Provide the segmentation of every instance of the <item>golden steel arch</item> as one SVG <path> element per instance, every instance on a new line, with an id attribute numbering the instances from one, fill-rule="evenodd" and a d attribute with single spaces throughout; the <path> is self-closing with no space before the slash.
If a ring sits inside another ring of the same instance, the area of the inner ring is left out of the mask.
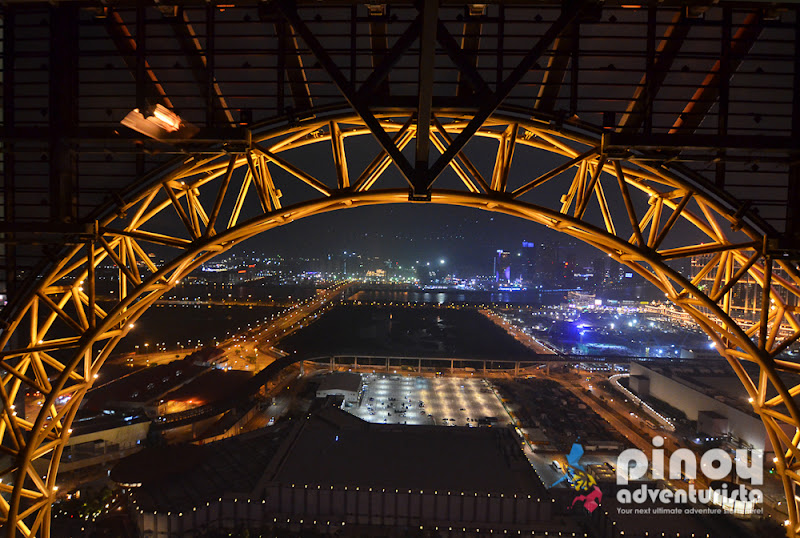
<path id="1" fill-rule="evenodd" d="M 107 357 L 148 307 L 192 270 L 245 239 L 304 217 L 346 208 L 409 202 L 409 189 L 383 186 L 381 180 L 393 159 L 382 150 L 357 177 L 348 162 L 346 147 L 372 131 L 357 115 L 318 111 L 316 118 L 293 126 L 255 127 L 247 139 L 182 158 L 143 179 L 86 231 L 85 243 L 71 247 L 4 311 L 7 320 L 0 341 L 0 405 L 0 516 L 8 536 L 49 536 L 51 503 L 56 495 L 56 474 L 78 405 Z M 700 181 L 671 170 L 655 156 L 605 149 L 600 132 L 556 125 L 512 110 L 493 114 L 475 135 L 496 142 L 493 171 L 484 177 L 464 150 L 448 165 L 460 187 L 431 190 L 431 202 L 505 213 L 552 228 L 597 247 L 650 281 L 703 328 L 740 378 L 777 452 L 777 465 L 788 504 L 790 536 L 800 533 L 796 489 L 800 481 L 800 411 L 794 398 L 800 391 L 800 382 L 786 384 L 787 375 L 800 373 L 800 363 L 782 358 L 781 353 L 800 338 L 800 322 L 797 318 L 800 277 L 791 262 L 773 258 L 766 246 L 766 231 L 732 199 Z M 471 121 L 471 112 L 435 111 L 428 127 L 431 144 L 442 154 Z M 415 112 L 393 110 L 374 116 L 400 150 L 414 140 L 418 129 Z M 336 178 L 316 178 L 291 160 L 298 150 L 313 144 L 328 144 Z M 752 320 L 733 317 L 731 295 L 735 285 L 747 279 L 755 282 L 762 292 L 757 314 Z M 111 308 L 101 308 L 96 295 L 96 270 L 100 263 L 112 263 L 119 275 L 119 296 Z M 562 156 L 560 165 L 533 178 L 511 167 L 522 150 Z M 13 407 L 25 391 L 41 391 L 45 403 L 36 417 L 23 417 Z M 291 181 L 311 186 L 309 199 L 284 207 L 281 188 Z M 702 254 L 708 258 L 696 276 L 682 275 L 670 262 Z M 147 243 L 173 248 L 175 256 L 159 268 L 147 255 Z M 744 361 L 757 364 L 759 375 L 753 378 L 743 367 Z M 173 214 L 179 228 L 164 223 L 167 212 Z M 258 212 L 248 212 L 249 200 L 257 201 Z M 701 282 L 710 277 L 714 284 L 703 289 Z"/>

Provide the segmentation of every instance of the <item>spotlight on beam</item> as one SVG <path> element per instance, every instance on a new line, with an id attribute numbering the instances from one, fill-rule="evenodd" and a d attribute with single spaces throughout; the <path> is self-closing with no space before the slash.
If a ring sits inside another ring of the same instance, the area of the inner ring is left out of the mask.
<path id="1" fill-rule="evenodd" d="M 120 123 L 136 131 L 159 141 L 171 141 L 191 138 L 200 130 L 195 126 L 182 120 L 180 116 L 160 104 L 148 107 L 142 112 L 137 108 L 128 113 Z"/>

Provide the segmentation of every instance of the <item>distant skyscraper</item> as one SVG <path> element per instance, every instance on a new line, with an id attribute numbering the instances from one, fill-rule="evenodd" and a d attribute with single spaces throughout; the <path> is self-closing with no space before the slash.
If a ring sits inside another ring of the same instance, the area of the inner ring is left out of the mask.
<path id="1" fill-rule="evenodd" d="M 536 246 L 533 242 L 523 241 L 519 259 L 520 264 L 519 275 L 524 283 L 527 285 L 533 284 L 536 277 L 536 261 L 537 255 L 536 250 Z"/>
<path id="2" fill-rule="evenodd" d="M 494 273 L 496 282 L 507 282 L 511 280 L 511 256 L 510 252 L 502 250 L 497 250 L 494 260 Z"/>
<path id="3" fill-rule="evenodd" d="M 592 265 L 593 271 L 592 284 L 597 288 L 603 285 L 603 284 L 606 279 L 606 257 L 597 257 L 593 260 Z"/>

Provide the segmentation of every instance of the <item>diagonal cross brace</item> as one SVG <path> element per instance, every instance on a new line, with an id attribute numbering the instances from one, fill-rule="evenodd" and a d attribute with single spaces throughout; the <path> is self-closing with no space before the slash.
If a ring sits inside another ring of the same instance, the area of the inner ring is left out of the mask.
<path id="1" fill-rule="evenodd" d="M 356 98 L 361 99 L 368 99 L 370 95 L 376 91 L 381 83 L 385 80 L 388 74 L 410 47 L 420 34 L 421 24 L 421 18 L 417 17 L 400 36 L 389 51 L 385 54 L 380 64 L 375 67 L 368 77 L 362 84 L 356 93 Z"/>
<path id="2" fill-rule="evenodd" d="M 637 131 L 645 121 L 655 99 L 671 69 L 673 63 L 678 56 L 691 28 L 692 20 L 685 17 L 685 12 L 681 11 L 675 16 L 670 25 L 666 30 L 657 48 L 653 44 L 648 63 L 648 70 L 637 86 L 635 91 L 618 126 L 621 131 L 632 132 Z M 652 32 L 655 33 L 655 11 L 653 11 Z M 654 35 L 649 39 L 656 40 Z"/>
<path id="3" fill-rule="evenodd" d="M 367 102 L 358 96 L 353 86 L 344 76 L 341 71 L 323 47 L 297 13 L 294 3 L 288 0 L 281 0 L 275 4 L 282 15 L 292 26 L 304 41 L 337 87 L 342 95 L 361 118 L 381 146 L 390 156 L 410 186 L 413 186 L 414 168 L 411 164 L 394 144 L 389 136 L 369 109 Z"/>
<path id="4" fill-rule="evenodd" d="M 715 63 L 705 78 L 670 129 L 669 134 L 692 134 L 701 124 L 712 107 L 718 100 L 724 77 L 730 78 L 736 71 L 758 38 L 763 28 L 760 11 L 752 11 L 745 19 L 731 40 L 729 58 L 722 58 Z M 722 65 L 727 59 L 728 65 Z"/>
<path id="5" fill-rule="evenodd" d="M 464 82 L 470 84 L 481 100 L 491 98 L 492 91 L 474 64 L 474 59 L 470 58 L 458 44 L 455 39 L 444 24 L 439 20 L 437 27 L 437 40 L 443 48 L 453 63 L 459 68 L 460 73 L 464 78 Z"/>
<path id="6" fill-rule="evenodd" d="M 576 61 L 572 54 L 574 49 L 577 45 L 578 33 L 579 29 L 578 24 L 572 23 L 565 30 L 555 41 L 553 47 L 553 54 L 550 58 L 534 105 L 534 109 L 549 112 L 554 111 L 557 99 L 566 73 L 567 66 L 572 56 L 572 63 Z"/>
<path id="7" fill-rule="evenodd" d="M 560 16 L 530 50 L 517 66 L 499 86 L 495 92 L 478 111 L 462 132 L 457 136 L 449 147 L 438 159 L 428 173 L 428 189 L 451 161 L 462 149 L 483 124 L 495 111 L 524 76 L 534 65 L 544 52 L 562 31 L 576 19 L 582 10 L 582 4 L 580 3 L 576 6 L 565 6 Z"/>
<path id="8" fill-rule="evenodd" d="M 180 45 L 182 52 L 189 65 L 193 76 L 204 98 L 211 100 L 214 113 L 213 119 L 218 125 L 229 126 L 236 126 L 228 104 L 222 92 L 218 83 L 213 76 L 213 71 L 209 65 L 209 57 L 207 49 L 205 51 L 198 38 L 196 32 L 185 11 L 181 10 L 177 17 L 165 17 Z"/>
<path id="9" fill-rule="evenodd" d="M 369 109 L 367 96 L 356 91 L 352 83 L 346 79 L 338 67 L 298 14 L 293 0 L 280 0 L 275 4 L 282 15 L 304 41 L 346 100 L 366 124 L 370 131 L 398 168 L 412 189 L 412 199 L 427 199 L 432 184 L 483 124 L 500 105 L 565 28 L 574 22 L 582 10 L 583 2 L 572 3 L 564 7 L 560 16 L 530 50 L 494 93 L 488 92 L 488 86 L 478 74 L 476 69 L 471 69 L 452 45 L 447 32 L 443 31 L 436 15 L 436 9 L 426 9 L 427 3 L 422 6 L 422 18 L 418 17 L 413 25 L 421 20 L 424 26 L 427 11 L 428 24 L 435 29 L 427 33 L 429 38 L 438 39 L 456 65 L 464 71 L 471 84 L 476 87 L 478 94 L 485 94 L 484 104 L 465 128 L 431 167 L 427 168 L 427 156 L 424 151 L 431 124 L 418 115 L 417 154 L 424 162 L 414 166 L 403 155 Z M 424 47 L 420 59 L 420 72 L 419 113 L 423 115 L 431 109 L 427 90 L 432 84 L 432 66 L 433 46 Z M 395 63 L 417 36 L 412 30 L 408 29 L 387 57 Z M 386 75 L 391 67 L 387 62 L 368 82 L 368 88 L 378 84 Z M 423 43 L 426 34 L 421 31 Z"/>

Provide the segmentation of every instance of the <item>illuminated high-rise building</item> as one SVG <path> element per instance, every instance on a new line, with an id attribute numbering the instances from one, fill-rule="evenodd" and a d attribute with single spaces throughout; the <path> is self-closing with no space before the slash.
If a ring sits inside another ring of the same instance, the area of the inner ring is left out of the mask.
<path id="1" fill-rule="evenodd" d="M 494 268 L 495 282 L 507 282 L 511 281 L 511 252 L 500 249 L 496 251 L 496 255 L 494 259 Z"/>

